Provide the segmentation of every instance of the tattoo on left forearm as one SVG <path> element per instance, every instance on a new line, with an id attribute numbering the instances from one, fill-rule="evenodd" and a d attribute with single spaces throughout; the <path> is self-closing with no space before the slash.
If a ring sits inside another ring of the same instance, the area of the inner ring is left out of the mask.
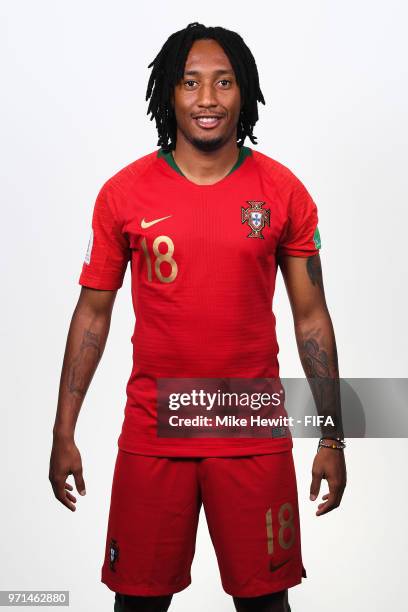
<path id="1" fill-rule="evenodd" d="M 327 352 L 320 347 L 316 338 L 310 337 L 303 342 L 302 361 L 307 377 L 324 377 L 329 375 L 329 365 Z"/>
<path id="2" fill-rule="evenodd" d="M 339 377 L 336 346 L 334 338 L 329 349 L 325 344 L 327 343 L 327 330 L 315 327 L 306 331 L 297 330 L 297 338 L 300 357 L 307 378 L 314 398 L 318 414 L 325 417 L 331 417 L 336 427 L 322 425 L 322 435 L 335 435 L 343 436 L 343 431 L 341 413 Z"/>

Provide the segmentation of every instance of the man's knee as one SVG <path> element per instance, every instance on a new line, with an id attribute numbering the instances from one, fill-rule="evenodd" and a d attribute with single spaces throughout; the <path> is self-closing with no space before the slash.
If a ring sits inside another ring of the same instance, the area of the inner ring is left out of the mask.
<path id="1" fill-rule="evenodd" d="M 167 612 L 172 599 L 172 594 L 161 596 L 135 596 L 116 593 L 115 596 L 115 601 L 114 612 Z"/>
<path id="2" fill-rule="evenodd" d="M 233 597 L 235 607 L 238 612 L 290 612 L 290 608 L 288 600 L 288 589 L 256 597 L 241 598 L 239 597 Z"/>

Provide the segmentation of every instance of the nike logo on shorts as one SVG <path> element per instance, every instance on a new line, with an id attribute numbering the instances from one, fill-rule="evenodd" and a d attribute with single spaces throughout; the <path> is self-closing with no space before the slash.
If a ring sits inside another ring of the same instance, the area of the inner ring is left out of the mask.
<path id="1" fill-rule="evenodd" d="M 173 215 L 169 215 L 169 216 L 164 217 L 150 221 L 145 221 L 144 217 L 141 222 L 141 228 L 144 229 L 148 228 L 155 224 L 168 218 L 172 216 Z"/>
<path id="2" fill-rule="evenodd" d="M 269 565 L 269 569 L 271 572 L 275 571 L 280 568 L 284 565 L 290 560 L 288 559 L 283 562 L 279 564 L 275 565 L 273 565 L 272 560 Z"/>

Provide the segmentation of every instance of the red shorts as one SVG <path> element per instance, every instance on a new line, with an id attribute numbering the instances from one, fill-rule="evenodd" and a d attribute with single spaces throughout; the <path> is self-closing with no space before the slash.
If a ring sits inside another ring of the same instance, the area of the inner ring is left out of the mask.
<path id="1" fill-rule="evenodd" d="M 302 562 L 296 476 L 291 450 L 267 455 L 220 458 L 175 458 L 144 456 L 119 450 L 115 466 L 105 554 L 101 580 L 112 590 L 123 594 L 149 596 L 172 594 L 181 591 L 191 583 L 191 566 L 195 550 L 196 533 L 201 505 L 203 504 L 211 538 L 216 554 L 223 588 L 228 594 L 238 597 L 253 597 L 282 590 L 299 584 L 306 575 Z"/>

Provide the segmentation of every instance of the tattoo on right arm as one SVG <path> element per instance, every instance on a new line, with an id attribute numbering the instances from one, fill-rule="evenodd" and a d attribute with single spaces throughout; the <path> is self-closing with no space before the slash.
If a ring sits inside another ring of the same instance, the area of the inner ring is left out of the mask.
<path id="1" fill-rule="evenodd" d="M 78 354 L 73 360 L 69 367 L 67 381 L 68 390 L 70 394 L 77 395 L 84 397 L 92 377 L 100 359 L 102 354 L 100 345 L 101 343 L 101 338 L 99 334 L 94 333 L 89 330 L 85 330 Z"/>

